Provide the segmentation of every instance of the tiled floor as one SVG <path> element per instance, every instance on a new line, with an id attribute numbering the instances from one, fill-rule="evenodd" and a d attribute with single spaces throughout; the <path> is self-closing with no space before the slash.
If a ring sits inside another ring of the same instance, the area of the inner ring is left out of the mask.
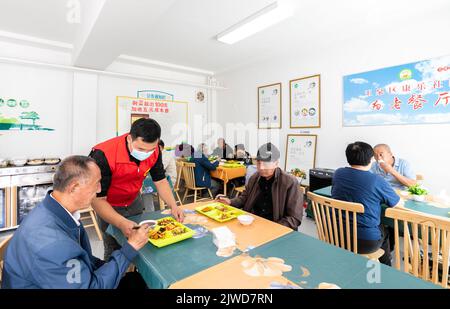
<path id="1" fill-rule="evenodd" d="M 298 231 L 310 236 L 317 238 L 318 238 L 317 233 L 316 226 L 313 219 L 310 218 L 306 216 L 304 216 L 302 222 L 302 223 L 298 229 Z"/>

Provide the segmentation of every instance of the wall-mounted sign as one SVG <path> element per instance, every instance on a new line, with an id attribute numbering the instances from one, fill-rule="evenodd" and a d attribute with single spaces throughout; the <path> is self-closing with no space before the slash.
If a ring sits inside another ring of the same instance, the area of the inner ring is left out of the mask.
<path id="1" fill-rule="evenodd" d="M 438 58 L 385 68 L 372 71 L 349 75 L 343 77 L 344 93 L 343 116 L 343 126 L 350 126 L 386 125 L 409 124 L 440 123 L 450 123 L 450 56 Z"/>
<path id="2" fill-rule="evenodd" d="M 167 100 L 174 100 L 174 95 L 172 94 L 161 91 L 153 90 L 140 90 L 142 91 L 137 91 L 137 97 L 142 98 L 152 99 Z"/>
<path id="3" fill-rule="evenodd" d="M 290 81 L 290 128 L 319 128 L 320 126 L 321 113 L 320 108 L 320 75 L 311 76 L 297 79 Z"/>
<path id="4" fill-rule="evenodd" d="M 267 85 L 258 87 L 258 128 L 261 129 L 281 129 L 282 125 L 281 113 L 281 83 L 277 83 L 275 84 Z"/>
<path id="5" fill-rule="evenodd" d="M 139 118 L 151 118 L 156 120 L 161 127 L 161 137 L 167 146 L 174 146 L 184 140 L 187 140 L 188 134 L 188 103 L 179 101 L 137 98 L 121 96 L 116 97 L 116 108 L 117 112 L 116 117 L 116 134 L 119 135 L 129 132 L 131 124 Z"/>
<path id="6" fill-rule="evenodd" d="M 39 113 L 34 110 L 30 109 L 30 101 L 22 99 L 7 98 L 0 98 L 0 131 L 10 131 L 33 130 L 38 130 L 53 131 L 54 129 L 45 127 L 39 123 L 41 119 Z"/>

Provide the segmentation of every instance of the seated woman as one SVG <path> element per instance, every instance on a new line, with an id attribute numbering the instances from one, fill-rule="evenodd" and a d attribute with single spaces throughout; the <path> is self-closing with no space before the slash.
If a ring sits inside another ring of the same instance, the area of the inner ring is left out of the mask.
<path id="1" fill-rule="evenodd" d="M 159 140 L 159 148 L 162 159 L 166 177 L 171 188 L 175 198 L 176 198 L 175 193 L 173 190 L 177 178 L 177 174 L 175 162 L 173 155 L 164 149 L 165 144 L 164 144 L 163 140 Z M 155 211 L 154 201 L 154 197 L 158 192 L 149 172 L 144 180 L 143 185 L 141 190 L 142 196 L 144 203 L 146 212 L 150 212 Z M 161 205 L 159 205 L 159 209 L 161 209 Z"/>
<path id="2" fill-rule="evenodd" d="M 245 148 L 244 144 L 238 144 L 236 145 L 235 146 L 234 159 L 239 161 L 243 161 L 246 166 L 252 164 L 252 160 L 250 155 L 249 152 L 246 151 Z"/>
<path id="3" fill-rule="evenodd" d="M 217 166 L 219 165 L 219 161 L 216 160 L 215 162 L 211 163 L 202 151 L 208 151 L 205 147 L 194 152 L 194 149 L 191 145 L 191 155 L 190 162 L 195 163 L 195 167 L 194 171 L 195 177 L 195 182 L 197 187 L 205 187 L 210 189 L 214 198 L 216 196 L 221 187 L 220 183 L 214 179 L 211 179 L 210 172 L 216 170 Z M 202 193 L 205 194 L 205 192 Z"/>
<path id="4" fill-rule="evenodd" d="M 166 176 L 169 176 L 170 180 L 171 184 L 170 182 L 171 188 L 176 182 L 177 176 L 177 172 L 174 154 L 173 153 L 166 150 L 165 151 L 165 146 L 164 142 L 160 138 L 159 143 L 159 149 L 162 156 L 163 165 L 165 170 Z"/>
<path id="5" fill-rule="evenodd" d="M 242 162 L 248 168 L 252 163 L 252 159 L 250 155 L 245 149 L 245 148 L 244 144 L 236 144 L 234 148 L 234 160 L 236 160 Z M 246 183 L 246 177 L 240 177 L 231 180 L 231 183 L 234 188 L 244 186 Z"/>
<path id="6" fill-rule="evenodd" d="M 207 158 L 211 155 L 209 155 L 209 151 L 208 146 L 204 143 L 200 143 L 198 146 L 197 151 L 202 152 Z"/>
<path id="7" fill-rule="evenodd" d="M 245 210 L 267 219 L 288 227 L 296 231 L 301 223 L 303 211 L 303 199 L 299 189 L 297 180 L 292 176 L 284 172 L 278 167 L 280 154 L 278 149 L 273 144 L 269 143 L 260 147 L 258 151 L 256 160 L 257 164 L 257 173 L 253 174 L 248 183 L 244 192 L 238 197 L 231 200 L 222 196 L 219 197 L 219 201 Z"/>
<path id="8" fill-rule="evenodd" d="M 382 264 L 391 265 L 391 256 L 389 248 L 389 237 L 387 229 L 385 230 L 380 223 L 381 219 L 381 203 L 385 204 L 390 207 L 396 206 L 400 200 L 399 196 L 396 194 L 388 182 L 380 176 L 370 172 L 372 162 L 374 154 L 372 147 L 368 144 L 363 142 L 355 142 L 347 146 L 346 155 L 350 167 L 338 168 L 334 174 L 332 182 L 332 198 L 345 201 L 360 203 L 364 205 L 364 213 L 357 216 L 358 253 L 366 254 L 375 252 L 381 247 L 386 253 L 379 259 Z"/>

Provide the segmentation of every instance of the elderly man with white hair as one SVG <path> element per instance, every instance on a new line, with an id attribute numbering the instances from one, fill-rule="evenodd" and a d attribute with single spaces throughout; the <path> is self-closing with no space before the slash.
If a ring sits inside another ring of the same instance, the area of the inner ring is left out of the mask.
<path id="1" fill-rule="evenodd" d="M 2 285 L 2 289 L 30 289 L 47 288 L 70 289 L 88 288 L 107 289 L 117 288 L 130 264 L 138 254 L 138 250 L 142 248 L 147 242 L 149 227 L 145 225 L 132 230 L 127 242 L 118 250 L 114 251 L 108 261 L 103 261 L 93 256 L 89 241 L 88 236 L 80 220 L 80 210 L 88 208 L 100 190 L 101 172 L 94 159 L 83 156 L 71 156 L 62 161 L 54 177 L 54 191 L 48 193 L 44 200 L 25 218 L 11 240 L 5 254 Z M 141 280 L 134 280 L 134 287 L 144 280 L 140 277 L 134 277 Z M 125 280 L 130 284 L 131 280 Z"/>
<path id="2" fill-rule="evenodd" d="M 279 151 L 272 143 L 267 143 L 259 148 L 256 159 L 257 171 L 249 180 L 244 192 L 238 197 L 231 200 L 223 196 L 219 196 L 218 200 L 222 202 L 239 208 L 291 228 L 297 230 L 301 223 L 303 212 L 303 198 L 300 192 L 297 180 L 292 176 L 284 172 L 278 167 L 280 155 Z"/>
<path id="3" fill-rule="evenodd" d="M 389 182 L 394 189 L 404 189 L 415 184 L 416 184 L 416 176 L 409 162 L 403 159 L 394 156 L 390 148 L 387 144 L 379 144 L 374 147 L 374 155 L 376 162 L 372 164 L 371 171 L 373 173 L 379 175 Z"/>

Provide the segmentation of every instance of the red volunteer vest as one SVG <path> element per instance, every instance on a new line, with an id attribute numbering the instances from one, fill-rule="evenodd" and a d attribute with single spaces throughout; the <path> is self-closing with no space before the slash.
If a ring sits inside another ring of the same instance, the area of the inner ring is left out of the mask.
<path id="1" fill-rule="evenodd" d="M 136 198 L 142 186 L 144 180 L 148 172 L 155 164 L 158 158 L 159 150 L 157 146 L 151 156 L 145 160 L 140 162 L 140 166 L 130 160 L 129 153 L 127 147 L 126 138 L 129 133 L 110 139 L 93 147 L 94 150 L 101 150 L 105 155 L 112 173 L 112 180 L 107 195 L 107 200 L 112 206 L 117 207 L 129 206 Z"/>

